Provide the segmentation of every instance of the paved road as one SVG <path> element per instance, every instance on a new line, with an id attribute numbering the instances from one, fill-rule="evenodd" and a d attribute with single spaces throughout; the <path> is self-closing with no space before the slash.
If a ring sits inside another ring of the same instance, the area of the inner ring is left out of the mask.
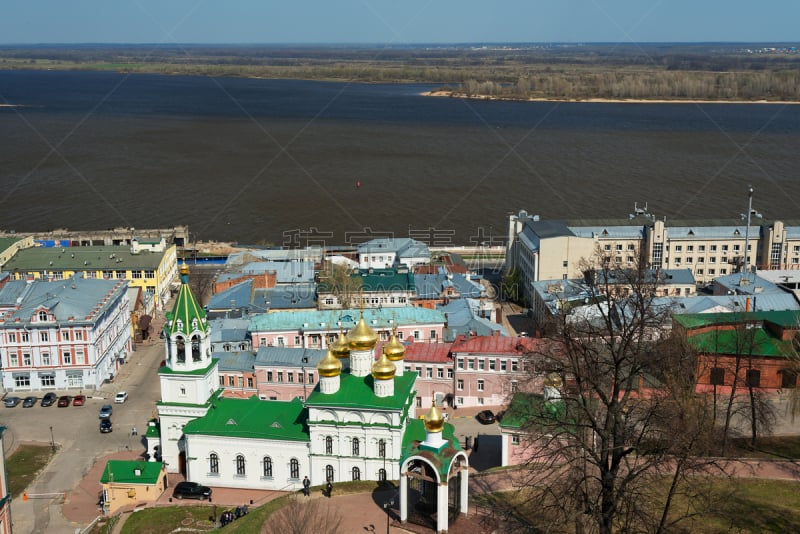
<path id="1" fill-rule="evenodd" d="M 164 356 L 162 343 L 157 337 L 149 344 L 140 344 L 124 366 L 120 368 L 113 382 L 96 391 L 84 391 L 88 398 L 84 406 L 59 408 L 54 406 L 44 408 L 39 405 L 24 410 L 20 405 L 14 408 L 0 408 L 0 424 L 7 427 L 4 437 L 7 456 L 22 442 L 50 443 L 52 437 L 58 449 L 56 456 L 28 489 L 29 500 L 17 499 L 12 500 L 12 520 L 15 533 L 75 534 L 77 525 L 67 522 L 61 513 L 60 505 L 64 501 L 63 496 L 72 490 L 100 457 L 126 449 L 145 452 L 141 439 L 148 421 L 153 415 L 155 402 L 161 395 L 156 371 Z M 113 433 L 100 434 L 98 413 L 101 406 L 112 402 L 114 409 L 112 417 Z M 122 389 L 129 393 L 128 401 L 123 404 L 113 404 L 114 395 Z M 135 425 L 140 436 L 131 436 L 131 430 Z M 78 394 L 77 390 L 56 393 L 73 395 Z"/>

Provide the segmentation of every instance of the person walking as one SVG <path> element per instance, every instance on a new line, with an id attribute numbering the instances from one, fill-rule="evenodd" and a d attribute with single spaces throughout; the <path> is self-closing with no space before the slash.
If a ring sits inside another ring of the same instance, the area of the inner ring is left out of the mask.
<path id="1" fill-rule="evenodd" d="M 309 497 L 310 495 L 310 482 L 309 477 L 305 476 L 302 483 L 303 487 L 303 492 L 304 496 Z"/>
<path id="2" fill-rule="evenodd" d="M 330 478 L 328 478 L 326 486 L 327 497 L 330 498 L 332 497 L 332 483 Z"/>

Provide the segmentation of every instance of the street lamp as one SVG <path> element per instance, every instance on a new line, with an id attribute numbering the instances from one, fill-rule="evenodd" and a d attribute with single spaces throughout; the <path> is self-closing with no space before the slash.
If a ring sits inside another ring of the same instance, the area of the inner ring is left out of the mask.
<path id="1" fill-rule="evenodd" d="M 56 450 L 56 448 L 53 435 L 53 428 L 51 425 L 49 428 L 51 435 L 51 450 L 54 454 Z"/>
<path id="2" fill-rule="evenodd" d="M 386 512 L 386 533 L 389 534 L 390 532 L 390 518 L 389 511 L 394 502 L 393 500 L 388 500 L 390 501 L 385 502 L 383 506 L 383 507 Z"/>

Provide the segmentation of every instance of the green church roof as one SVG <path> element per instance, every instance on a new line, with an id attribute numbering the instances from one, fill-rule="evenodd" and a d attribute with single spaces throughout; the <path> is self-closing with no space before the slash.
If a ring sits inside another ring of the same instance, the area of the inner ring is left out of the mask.
<path id="1" fill-rule="evenodd" d="M 288 401 L 271 401 L 261 400 L 254 396 L 248 399 L 228 398 L 217 395 L 210 400 L 211 407 L 205 416 L 191 421 L 184 426 L 183 431 L 185 435 L 205 435 L 227 437 L 298 441 L 308 441 L 307 412 L 299 399 Z"/>
<path id="2" fill-rule="evenodd" d="M 420 448 L 421 443 L 426 439 L 426 430 L 422 419 L 417 418 L 408 421 L 405 432 L 403 436 L 401 464 L 410 457 L 415 456 L 420 456 L 431 462 L 437 469 L 443 480 L 447 476 L 452 460 L 456 453 L 462 451 L 459 440 L 455 435 L 453 425 L 445 423 L 442 434 L 442 438 L 449 443 L 437 452 L 426 449 Z"/>
<path id="3" fill-rule="evenodd" d="M 160 462 L 139 461 L 109 460 L 106 465 L 100 483 L 131 484 L 156 484 L 161 473 L 164 464 Z M 135 474 L 138 469 L 139 475 Z"/>
<path id="4" fill-rule="evenodd" d="M 194 332 L 198 331 L 207 334 L 208 328 L 205 311 L 198 303 L 188 283 L 188 267 L 184 264 L 181 268 L 181 286 L 172 311 L 166 314 L 167 323 L 165 327 L 168 335 L 172 336 L 176 333 L 181 333 L 188 337 Z"/>
<path id="5" fill-rule="evenodd" d="M 366 409 L 391 410 L 401 410 L 405 409 L 414 390 L 415 381 L 417 374 L 413 372 L 408 372 L 394 378 L 394 395 L 386 397 L 377 397 L 373 390 L 374 380 L 372 376 L 358 377 L 345 372 L 340 375 L 340 388 L 336 393 L 328 394 L 321 393 L 318 385 L 308 398 L 307 405 L 317 407 L 361 408 Z"/>

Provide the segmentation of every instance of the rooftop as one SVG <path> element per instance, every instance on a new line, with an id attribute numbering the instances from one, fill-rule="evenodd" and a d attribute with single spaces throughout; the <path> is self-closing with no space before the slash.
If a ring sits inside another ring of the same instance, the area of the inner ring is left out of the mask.
<path id="1" fill-rule="evenodd" d="M 250 332 L 298 330 L 301 328 L 313 330 L 325 330 L 330 329 L 332 333 L 338 330 L 341 313 L 341 327 L 345 330 L 352 328 L 358 323 L 361 311 L 348 309 L 346 310 L 327 310 L 285 311 L 259 315 L 251 318 Z M 367 325 L 373 328 L 390 328 L 394 325 L 403 326 L 422 324 L 435 324 L 444 323 L 444 316 L 440 311 L 414 307 L 400 307 L 381 309 L 364 309 L 363 314 Z"/>
<path id="2" fill-rule="evenodd" d="M 319 386 L 309 395 L 306 406 L 371 409 L 380 410 L 402 410 L 406 408 L 413 391 L 417 374 L 413 372 L 394 377 L 394 395 L 386 397 L 377 397 L 373 390 L 374 381 L 371 375 L 364 377 L 356 377 L 349 373 L 343 372 L 340 376 L 340 388 L 336 393 L 324 394 L 319 391 Z"/>
<path id="3" fill-rule="evenodd" d="M 60 271 L 113 270 L 117 271 L 134 270 L 157 270 L 166 252 L 152 252 L 147 249 L 133 255 L 129 246 L 100 246 L 98 247 L 72 247 L 64 248 L 34 247 L 21 250 L 4 265 L 4 269 L 11 272 L 50 271 Z"/>
<path id="4" fill-rule="evenodd" d="M 106 465 L 101 478 L 100 482 L 104 484 L 110 483 L 119 484 L 156 484 L 162 472 L 164 464 L 161 462 L 139 461 L 113 460 L 109 460 Z"/>

